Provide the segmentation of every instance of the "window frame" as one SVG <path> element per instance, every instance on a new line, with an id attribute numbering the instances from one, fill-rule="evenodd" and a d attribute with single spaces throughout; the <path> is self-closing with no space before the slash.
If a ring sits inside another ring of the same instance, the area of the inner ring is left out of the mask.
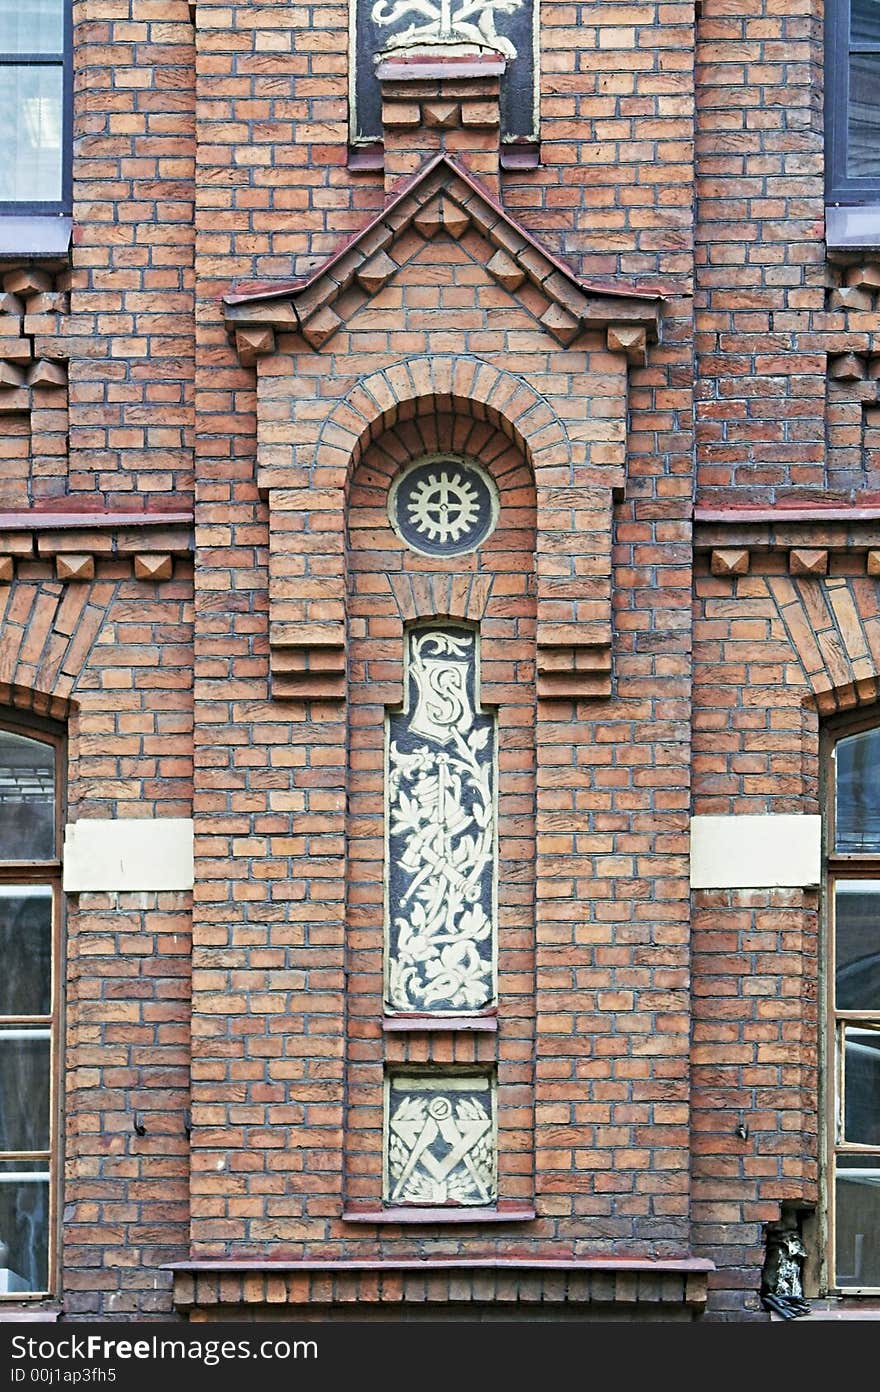
<path id="1" fill-rule="evenodd" d="M 0 1152 L 1 1159 L 45 1157 L 49 1173 L 48 1196 L 49 1213 L 48 1222 L 47 1286 L 45 1290 L 0 1293 L 0 1312 L 4 1306 L 45 1302 L 58 1295 L 61 1283 L 61 1187 L 64 1157 L 63 1092 L 64 997 L 63 986 L 65 972 L 63 919 L 64 905 L 61 850 L 64 825 L 66 742 L 63 729 L 55 721 L 30 718 L 18 712 L 3 710 L 0 714 L 0 730 L 53 746 L 55 754 L 55 857 L 44 860 L 0 860 L 0 884 L 47 884 L 52 892 L 51 975 L 51 1014 L 47 1016 L 0 1016 L 0 1027 L 39 1027 L 39 1021 L 48 1021 L 50 1033 L 49 1094 L 49 1152 Z"/>
<path id="2" fill-rule="evenodd" d="M 837 1009 L 836 1000 L 835 920 L 835 887 L 840 880 L 880 881 L 880 852 L 835 852 L 836 835 L 837 747 L 845 738 L 872 730 L 880 731 L 880 709 L 867 713 L 851 713 L 832 721 L 824 729 L 820 749 L 824 786 L 824 895 L 822 962 L 824 966 L 823 1001 L 820 1059 L 823 1096 L 821 1112 L 824 1135 L 822 1175 L 823 1208 L 825 1213 L 823 1266 L 827 1293 L 842 1297 L 880 1296 L 880 1283 L 862 1286 L 839 1283 L 836 1265 L 836 1176 L 839 1156 L 876 1156 L 880 1167 L 880 1146 L 848 1141 L 838 1131 L 844 1097 L 842 1073 L 843 1069 L 845 1027 L 865 1022 L 880 1028 L 880 1010 Z"/>
<path id="3" fill-rule="evenodd" d="M 0 52 L 0 66 L 39 67 L 62 67 L 61 191 L 58 200 L 0 200 L 0 217 L 62 216 L 71 214 L 72 208 L 73 61 L 73 39 L 72 0 L 63 0 L 63 24 L 62 45 L 54 53 L 16 53 L 4 50 Z"/>
<path id="4" fill-rule="evenodd" d="M 880 45 L 850 44 L 851 0 L 826 0 L 824 71 L 826 202 L 832 204 L 880 204 L 880 174 L 870 178 L 856 178 L 847 174 L 850 54 L 854 52 L 880 52 Z"/>

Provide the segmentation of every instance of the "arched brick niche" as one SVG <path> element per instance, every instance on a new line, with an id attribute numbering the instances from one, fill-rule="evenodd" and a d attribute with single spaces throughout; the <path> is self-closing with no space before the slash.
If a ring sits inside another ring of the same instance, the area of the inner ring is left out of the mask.
<path id="1" fill-rule="evenodd" d="M 258 483 L 268 496 L 270 523 L 270 641 L 273 696 L 338 700 L 344 693 L 343 502 L 347 476 L 379 434 L 412 415 L 441 410 L 480 414 L 516 442 L 533 469 L 536 483 L 537 675 L 539 696 L 564 699 L 607 696 L 611 689 L 611 557 L 613 500 L 624 489 L 629 363 L 644 365 L 659 335 L 661 290 L 584 282 L 553 256 L 449 154 L 442 151 L 391 193 L 384 209 L 304 280 L 238 289 L 224 297 L 224 316 L 242 362 L 257 365 Z"/>
<path id="2" fill-rule="evenodd" d="M 611 557 L 614 501 L 624 487 L 624 425 L 626 410 L 626 360 L 596 341 L 575 378 L 557 371 L 554 389 L 569 388 L 564 400 L 541 392 L 523 376 L 474 357 L 450 355 L 413 358 L 388 365 L 357 381 L 334 406 L 291 394 L 289 367 L 280 357 L 264 368 L 260 384 L 263 397 L 260 483 L 268 492 L 270 519 L 270 642 L 274 695 L 330 700 L 345 695 L 344 505 L 351 472 L 383 431 L 437 412 L 453 413 L 458 420 L 484 420 L 515 445 L 534 473 L 537 500 L 535 545 L 537 678 L 539 697 L 606 696 L 611 688 Z M 281 436 L 300 442 L 291 450 L 278 446 Z M 271 403 L 283 397 L 282 426 Z"/>
<path id="3" fill-rule="evenodd" d="M 532 472 L 518 445 L 475 406 L 470 410 L 411 411 L 366 447 L 352 475 L 347 506 L 348 783 L 346 917 L 346 1036 L 347 1116 L 344 1188 L 345 1223 L 382 1221 L 383 1088 L 389 1076 L 411 1068 L 442 1079 L 453 1067 L 497 1078 L 498 1214 L 530 1217 L 534 1194 L 533 1099 L 535 927 L 535 491 Z M 433 625 L 479 636 L 478 701 L 497 723 L 497 1004 L 472 1016 L 421 1018 L 396 1014 L 383 1003 L 386 713 L 402 705 L 406 643 L 412 630 Z M 389 489 L 410 462 L 447 450 L 479 464 L 497 488 L 498 516 L 493 532 L 476 550 L 452 557 L 426 556 L 406 545 L 388 522 Z M 348 1230 L 352 1242 L 375 1242 L 367 1225 Z"/>

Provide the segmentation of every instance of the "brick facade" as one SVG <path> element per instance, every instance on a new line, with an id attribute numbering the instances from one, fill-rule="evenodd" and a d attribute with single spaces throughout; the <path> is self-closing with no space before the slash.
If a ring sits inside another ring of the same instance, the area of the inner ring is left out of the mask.
<path id="1" fill-rule="evenodd" d="M 823 237 L 822 12 L 817 0 L 678 3 L 541 7 L 540 150 L 500 145 L 498 56 L 382 65 L 383 149 L 348 147 L 348 8 L 174 0 L 75 0 L 74 227 L 69 262 L 8 257 L 0 274 L 0 700 L 58 723 L 67 736 L 67 820 L 193 818 L 194 888 L 70 892 L 66 909 L 63 1232 L 59 1288 L 44 1307 L 70 1318 L 303 1316 L 551 1305 L 557 1317 L 768 1320 L 759 1298 L 768 1227 L 795 1213 L 804 1226 L 811 1296 L 821 1296 L 821 893 L 812 885 L 690 889 L 691 817 L 820 812 L 820 734 L 830 717 L 877 701 L 880 676 L 879 272 L 868 254 L 828 255 Z M 482 700 L 499 720 L 498 1012 L 475 1022 L 388 1021 L 382 1003 L 385 712 L 402 700 L 405 634 L 433 618 L 480 633 Z M 499 1198 L 494 1213 L 382 1211 L 382 1080 L 399 1068 L 497 1076 Z M 499 523 L 484 547 L 459 557 L 425 557 L 403 544 L 388 520 L 388 488 L 406 463 L 447 450 L 478 461 L 498 487 Z"/>

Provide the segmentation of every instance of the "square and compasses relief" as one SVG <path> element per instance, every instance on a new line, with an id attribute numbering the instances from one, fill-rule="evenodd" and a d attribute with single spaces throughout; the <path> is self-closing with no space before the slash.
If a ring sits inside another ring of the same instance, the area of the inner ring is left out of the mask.
<path id="1" fill-rule="evenodd" d="M 391 1075 L 386 1084 L 385 1139 L 385 1202 L 393 1204 L 420 1205 L 490 1205 L 497 1199 L 495 1093 L 492 1077 L 485 1075 L 411 1076 Z"/>

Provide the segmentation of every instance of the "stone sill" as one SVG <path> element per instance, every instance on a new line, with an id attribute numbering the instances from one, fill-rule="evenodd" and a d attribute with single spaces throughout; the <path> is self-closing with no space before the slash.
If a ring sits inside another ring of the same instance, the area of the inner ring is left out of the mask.
<path id="1" fill-rule="evenodd" d="M 528 1222 L 535 1219 L 536 1211 L 532 1206 L 512 1206 L 508 1208 L 466 1207 L 438 1207 L 394 1206 L 371 1210 L 351 1209 L 342 1212 L 342 1222 L 383 1225 L 409 1225 L 464 1224 L 514 1222 Z"/>
<path id="2" fill-rule="evenodd" d="M 0 213 L 0 261 L 15 260 L 25 263 L 38 261 L 56 263 L 60 266 L 67 264 L 73 223 L 71 217 L 60 215 L 29 215 Z"/>
<path id="3" fill-rule="evenodd" d="M 62 1317 L 63 1311 L 61 1305 L 36 1305 L 8 1304 L 0 1301 L 0 1322 L 58 1322 Z"/>
<path id="4" fill-rule="evenodd" d="M 455 1306 L 464 1313 L 468 1307 L 497 1307 L 516 1310 L 535 1305 L 605 1309 L 620 1302 L 630 1311 L 641 1305 L 662 1310 L 665 1317 L 697 1318 L 705 1307 L 711 1261 L 692 1257 L 657 1259 L 633 1257 L 555 1258 L 497 1257 L 425 1258 L 308 1259 L 278 1262 L 228 1259 L 172 1263 L 162 1269 L 173 1272 L 175 1307 L 185 1313 L 199 1310 L 198 1318 L 219 1317 L 234 1306 L 259 1307 L 261 1315 L 289 1318 L 292 1307 L 302 1312 L 310 1306 L 325 1310 L 367 1305 L 403 1307 Z"/>
<path id="5" fill-rule="evenodd" d="M 701 552 L 733 546 L 761 552 L 784 551 L 799 547 L 818 547 L 849 552 L 872 550 L 880 546 L 880 508 L 874 503 L 849 506 L 778 506 L 774 508 L 722 506 L 697 506 L 694 511 L 694 552 Z"/>
<path id="6" fill-rule="evenodd" d="M 871 250 L 880 247 L 880 203 L 849 206 L 825 206 L 826 244 L 830 259 L 834 259 L 834 252 L 851 252 L 861 250 Z"/>
<path id="7" fill-rule="evenodd" d="M 93 511 L 82 509 L 43 511 L 37 508 L 10 511 L 0 511 L 0 531 L 48 531 L 72 529 L 84 530 L 141 527 L 192 527 L 194 518 L 193 512 L 152 512 L 116 510 Z"/>
<path id="8" fill-rule="evenodd" d="M 497 52 L 475 52 L 454 53 L 412 53 L 395 57 L 387 56 L 377 64 L 376 75 L 379 81 L 405 82 L 450 80 L 456 82 L 464 80 L 501 77 L 507 68 L 507 60 Z"/>
<path id="9" fill-rule="evenodd" d="M 876 1299 L 863 1301 L 858 1298 L 850 1298 L 837 1301 L 832 1299 L 812 1301 L 809 1314 L 799 1316 L 793 1321 L 788 1321 L 776 1312 L 770 1312 L 770 1322 L 791 1323 L 802 1323 L 806 1321 L 822 1321 L 845 1320 L 851 1321 L 880 1320 L 880 1302 Z"/>
<path id="10" fill-rule="evenodd" d="M 421 1016 L 415 1015 L 387 1016 L 383 1017 L 383 1031 L 387 1033 L 444 1032 L 477 1032 L 496 1033 L 498 1029 L 497 1015 L 495 1011 L 483 1015 L 465 1016 Z"/>
<path id="11" fill-rule="evenodd" d="M 586 1272 L 690 1275 L 711 1273 L 717 1268 L 711 1260 L 690 1256 L 659 1258 L 605 1255 L 593 1257 L 489 1257 L 385 1258 L 313 1258 L 269 1260 L 250 1258 L 193 1259 L 164 1264 L 159 1268 L 177 1274 L 201 1275 L 206 1274 L 260 1273 L 268 1275 L 279 1273 L 336 1273 L 370 1271 L 416 1272 L 458 1272 L 492 1270 L 514 1270 L 537 1274 L 561 1272 L 570 1273 Z"/>

